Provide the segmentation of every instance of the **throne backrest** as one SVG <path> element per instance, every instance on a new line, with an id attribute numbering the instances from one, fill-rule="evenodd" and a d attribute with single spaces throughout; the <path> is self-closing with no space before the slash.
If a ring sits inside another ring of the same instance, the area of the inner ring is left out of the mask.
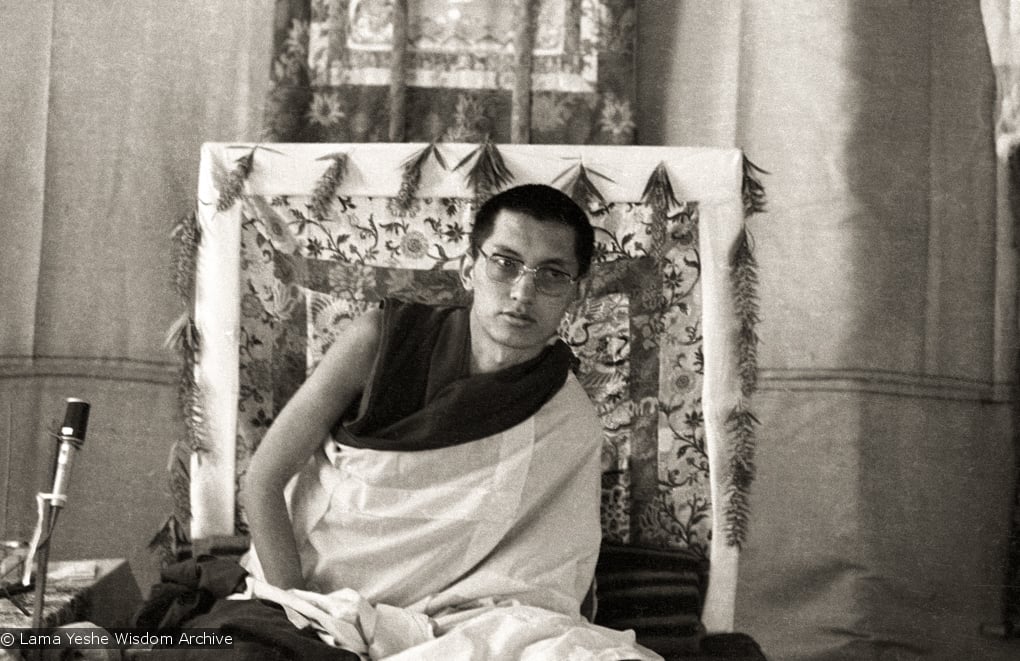
<path id="1" fill-rule="evenodd" d="M 202 342 L 194 354 L 191 411 L 190 503 L 177 515 L 195 539 L 244 533 L 246 521 L 236 502 L 237 482 L 269 424 L 334 339 L 337 328 L 387 296 L 429 302 L 450 302 L 464 295 L 455 277 L 478 198 L 489 188 L 524 183 L 558 184 L 584 204 L 596 229 L 596 250 L 589 291 L 559 330 L 580 360 L 578 374 L 604 424 L 602 516 L 604 540 L 618 545 L 682 551 L 709 560 L 709 588 L 702 619 L 709 632 L 731 630 L 738 550 L 722 531 L 730 504 L 725 476 L 731 459 L 726 420 L 741 400 L 730 259 L 743 229 L 743 161 L 740 151 L 690 148 L 438 144 L 207 145 L 202 148 L 196 240 L 194 326 Z"/>

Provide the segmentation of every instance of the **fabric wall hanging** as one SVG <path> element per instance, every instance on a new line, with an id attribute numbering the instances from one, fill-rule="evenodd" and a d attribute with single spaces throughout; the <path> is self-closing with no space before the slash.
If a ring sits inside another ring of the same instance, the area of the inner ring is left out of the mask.
<path id="1" fill-rule="evenodd" d="M 331 341 L 335 330 L 384 296 L 441 302 L 461 295 L 454 276 L 478 198 L 512 184 L 539 182 L 561 186 L 589 210 L 597 240 L 592 290 L 560 330 L 581 360 L 580 379 L 597 406 L 604 426 L 603 529 L 605 540 L 648 548 L 685 549 L 711 560 L 711 577 L 703 619 L 710 632 L 731 630 L 739 548 L 747 528 L 747 494 L 752 468 L 754 418 L 748 406 L 754 370 L 755 275 L 743 228 L 749 183 L 739 150 L 644 147 L 498 145 L 426 144 L 205 145 L 202 152 L 197 215 L 180 224 L 178 260 L 182 294 L 194 296 L 194 316 L 180 326 L 186 362 L 181 391 L 189 424 L 174 467 L 178 505 L 172 526 L 183 538 L 204 539 L 245 533 L 244 514 L 236 507 L 237 482 L 267 426 Z"/>
<path id="2" fill-rule="evenodd" d="M 632 144 L 634 140 L 634 78 L 635 0 L 321 0 L 277 0 L 275 54 L 266 122 L 271 140 L 313 142 L 426 141 Z"/>

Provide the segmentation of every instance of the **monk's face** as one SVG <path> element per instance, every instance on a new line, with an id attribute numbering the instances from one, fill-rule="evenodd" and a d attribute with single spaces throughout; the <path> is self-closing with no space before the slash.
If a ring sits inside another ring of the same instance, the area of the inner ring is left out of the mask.
<path id="1" fill-rule="evenodd" d="M 492 369 L 525 361 L 537 355 L 555 333 L 566 310 L 577 296 L 578 286 L 572 282 L 555 282 L 562 277 L 575 278 L 579 270 L 575 252 L 575 231 L 570 227 L 556 222 L 543 222 L 523 213 L 501 210 L 495 218 L 492 232 L 481 247 L 477 258 L 466 257 L 461 269 L 462 283 L 473 295 L 471 318 L 472 348 L 476 361 Z M 518 278 L 509 277 L 521 262 L 525 268 Z M 531 269 L 545 269 L 543 274 L 537 274 Z"/>

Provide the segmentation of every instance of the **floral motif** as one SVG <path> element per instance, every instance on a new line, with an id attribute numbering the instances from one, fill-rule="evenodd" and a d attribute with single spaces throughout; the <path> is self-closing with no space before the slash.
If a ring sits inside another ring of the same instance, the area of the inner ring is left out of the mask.
<path id="1" fill-rule="evenodd" d="M 333 92 L 314 92 L 312 99 L 307 115 L 310 122 L 317 125 L 328 128 L 337 124 L 346 116 L 342 108 L 342 103 L 338 94 Z"/>
<path id="2" fill-rule="evenodd" d="M 554 131 L 562 128 L 566 123 L 569 117 L 569 109 L 563 99 L 552 93 L 534 94 L 532 109 L 532 124 L 538 131 Z"/>
<path id="3" fill-rule="evenodd" d="M 405 234 L 400 242 L 400 246 L 406 256 L 411 259 L 421 259 L 427 256 L 428 246 L 428 240 L 422 232 L 416 231 L 410 231 Z"/>
<path id="4" fill-rule="evenodd" d="M 276 281 L 267 293 L 267 299 L 265 303 L 267 312 L 276 322 L 285 321 L 289 319 L 299 302 L 297 288 L 292 284 L 288 284 L 281 281 Z"/>
<path id="5" fill-rule="evenodd" d="M 610 473 L 603 476 L 601 519 L 604 540 L 622 543 L 630 543 L 630 518 L 629 513 L 631 508 L 630 489 L 626 473 Z"/>
<path id="6" fill-rule="evenodd" d="M 703 369 L 701 328 L 700 258 L 696 238 L 697 206 L 681 204 L 665 222 L 642 204 L 609 204 L 596 218 L 599 250 L 593 267 L 590 294 L 565 318 L 559 333 L 579 357 L 578 377 L 594 401 L 603 425 L 603 528 L 606 539 L 669 548 L 689 548 L 705 556 L 711 527 L 707 458 L 701 396 Z M 294 196 L 272 200 L 254 198 L 241 200 L 247 220 L 242 226 L 242 295 L 240 431 L 244 448 L 256 448 L 268 423 L 349 321 L 386 296 L 436 303 L 466 302 L 466 294 L 457 282 L 456 261 L 466 250 L 472 206 L 469 200 L 419 198 L 410 212 L 398 217 L 388 213 L 389 198 L 342 198 L 324 219 L 315 219 L 304 213 L 310 198 Z M 649 500 L 634 500 L 636 491 L 656 494 Z"/>
<path id="7" fill-rule="evenodd" d="M 329 273 L 328 277 L 330 292 L 333 296 L 347 296 L 355 300 L 363 300 L 367 290 L 371 289 L 374 282 L 374 270 L 368 266 L 361 265 L 353 267 L 333 269 Z"/>
<path id="8" fill-rule="evenodd" d="M 264 310 L 260 300 L 254 293 L 248 292 L 241 297 L 241 313 L 245 318 L 256 319 L 260 318 Z"/>
<path id="9" fill-rule="evenodd" d="M 486 115 L 486 109 L 482 95 L 460 94 L 456 102 L 453 119 L 453 124 L 443 136 L 443 140 L 449 142 L 480 142 L 489 136 L 489 121 Z"/>
<path id="10" fill-rule="evenodd" d="M 607 92 L 604 96 L 602 110 L 599 120 L 600 129 L 611 137 L 611 141 L 616 144 L 621 144 L 629 141 L 636 126 L 629 100 L 618 98 L 613 92 Z"/>
<path id="11" fill-rule="evenodd" d="M 386 139 L 388 122 L 378 120 L 389 112 L 386 96 L 392 62 L 393 14 L 390 0 L 314 0 L 310 14 L 291 1 L 289 29 L 276 37 L 268 122 L 277 141 L 361 141 Z M 515 57 L 512 3 L 496 0 L 477 0 L 450 8 L 445 0 L 421 0 L 412 4 L 407 27 L 405 140 L 412 141 L 479 141 L 487 136 L 496 142 L 509 142 Z M 537 11 L 531 67 L 533 139 L 543 143 L 632 142 L 634 60 L 632 56 L 636 33 L 636 0 L 541 0 L 535 4 Z M 346 104 L 344 121 L 312 99 L 314 94 L 340 94 Z M 484 99 L 484 113 L 458 107 L 468 95 L 476 102 Z"/>
<path id="12" fill-rule="evenodd" d="M 341 298 L 337 298 L 318 292 L 306 290 L 305 295 L 308 302 L 308 328 L 309 342 L 307 352 L 307 361 L 309 370 L 318 364 L 321 358 L 333 343 L 338 335 L 356 315 L 361 312 L 361 308 L 357 306 L 352 306 L 350 301 Z"/>
<path id="13" fill-rule="evenodd" d="M 307 47 L 310 25 L 308 21 L 293 19 L 291 25 L 284 43 L 284 53 L 295 59 L 303 58 L 307 56 Z"/>

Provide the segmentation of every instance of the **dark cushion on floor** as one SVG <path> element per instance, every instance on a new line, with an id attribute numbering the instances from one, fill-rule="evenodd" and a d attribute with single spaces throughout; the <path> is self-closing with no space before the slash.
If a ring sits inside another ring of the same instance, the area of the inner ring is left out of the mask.
<path id="1" fill-rule="evenodd" d="M 595 623 L 619 630 L 633 629 L 640 643 L 668 657 L 699 652 L 704 631 L 700 618 L 707 584 L 708 562 L 689 551 L 652 549 L 604 543 L 596 571 L 596 604 Z"/>

